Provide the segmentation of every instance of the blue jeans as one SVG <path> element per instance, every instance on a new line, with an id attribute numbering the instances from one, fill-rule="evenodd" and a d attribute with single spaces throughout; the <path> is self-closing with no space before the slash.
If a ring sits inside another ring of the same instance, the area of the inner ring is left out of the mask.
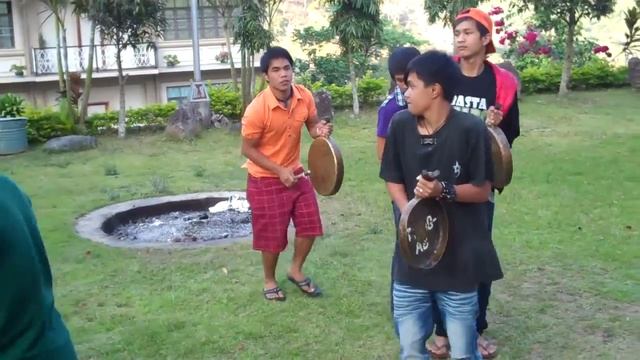
<path id="1" fill-rule="evenodd" d="M 393 289 L 394 309 L 393 315 L 401 350 L 400 358 L 404 360 L 415 359 L 430 359 L 425 345 L 433 330 L 433 311 L 432 307 L 433 301 L 437 301 L 448 332 L 452 359 L 461 359 L 478 360 L 482 359 L 477 346 L 476 318 L 478 311 L 477 291 L 465 293 L 451 292 L 434 292 L 394 283 Z"/>
<path id="2" fill-rule="evenodd" d="M 486 316 L 491 292 L 491 282 L 480 283 L 477 291 L 479 306 L 479 312 L 476 321 L 476 328 L 478 333 L 481 334 L 488 328 L 488 324 Z M 437 336 L 447 337 L 447 331 L 440 314 L 438 310 L 439 306 L 437 303 L 434 309 L 435 332 Z M 488 224 L 490 233 L 492 233 L 492 229 L 495 206 L 494 202 L 490 201 L 487 205 Z"/>
<path id="3" fill-rule="evenodd" d="M 392 257 L 391 270 L 390 294 L 390 310 L 393 315 L 393 284 L 395 264 L 397 260 L 396 256 L 398 253 L 394 247 L 394 253 Z M 398 233 L 399 222 L 401 215 L 401 211 L 392 200 L 392 209 L 394 220 L 395 228 L 395 232 Z M 398 245 L 396 240 L 396 242 L 396 248 Z M 396 238 L 397 240 L 397 235 Z"/>

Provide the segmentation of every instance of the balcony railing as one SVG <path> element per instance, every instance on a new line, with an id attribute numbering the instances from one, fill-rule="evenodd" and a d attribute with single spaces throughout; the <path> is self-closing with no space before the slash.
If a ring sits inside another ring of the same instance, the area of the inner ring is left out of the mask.
<path id="1" fill-rule="evenodd" d="M 157 68 L 157 62 L 156 49 L 152 47 L 141 46 L 136 49 L 130 48 L 125 49 L 121 54 L 122 64 L 123 69 L 134 69 Z M 35 75 L 57 74 L 58 70 L 58 65 L 56 48 L 33 48 L 34 68 Z M 94 72 L 117 71 L 116 54 L 116 49 L 115 45 L 96 45 L 94 57 Z M 88 64 L 89 46 L 67 46 L 69 69 L 70 72 L 82 72 L 86 71 Z"/>

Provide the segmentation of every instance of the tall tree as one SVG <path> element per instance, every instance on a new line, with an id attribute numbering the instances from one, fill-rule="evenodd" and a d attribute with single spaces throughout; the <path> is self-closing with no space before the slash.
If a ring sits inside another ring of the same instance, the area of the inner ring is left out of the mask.
<path id="1" fill-rule="evenodd" d="M 232 43 L 231 38 L 234 33 L 235 23 L 234 15 L 240 5 L 240 0 L 208 0 L 209 3 L 223 19 L 223 27 L 226 45 L 229 58 L 230 70 L 233 88 L 237 91 L 238 87 L 235 64 L 232 54 Z"/>
<path id="2" fill-rule="evenodd" d="M 266 0 L 265 3 L 265 10 L 267 25 L 267 29 L 272 35 L 273 33 L 273 23 L 278 10 L 283 1 L 284 0 Z"/>
<path id="3" fill-rule="evenodd" d="M 162 37 L 166 24 L 164 12 L 164 1 L 160 0 L 96 0 L 95 5 L 96 12 L 92 15 L 92 19 L 103 36 L 104 41 L 114 44 L 116 48 L 116 59 L 118 74 L 118 80 L 120 92 L 120 103 L 118 129 L 118 136 L 122 139 L 126 134 L 126 120 L 125 85 L 127 78 L 123 75 L 122 60 L 122 52 L 128 48 L 137 49 L 141 47 L 149 48 L 153 46 L 153 41 Z"/>
<path id="4" fill-rule="evenodd" d="M 457 14 L 463 9 L 473 7 L 477 7 L 480 1 L 478 0 L 424 0 L 424 8 L 427 14 L 429 23 L 434 23 L 438 21 L 442 22 L 447 26 L 453 26 Z"/>
<path id="5" fill-rule="evenodd" d="M 334 31 L 338 38 L 338 42 L 343 53 L 348 59 L 350 75 L 350 82 L 352 86 L 353 108 L 354 115 L 359 115 L 358 80 L 356 73 L 354 55 L 359 52 L 367 53 L 381 39 L 383 30 L 383 24 L 380 15 L 380 0 L 325 0 L 331 7 L 330 27 Z"/>
<path id="6" fill-rule="evenodd" d="M 561 80 L 559 88 L 559 95 L 566 95 L 569 91 L 572 69 L 572 64 L 574 56 L 574 41 L 578 24 L 584 19 L 593 19 L 597 20 L 612 13 L 615 5 L 615 0 L 521 0 L 519 1 L 514 1 L 512 5 L 522 13 L 528 10 L 533 10 L 537 17 L 548 20 L 550 22 L 562 22 L 567 28 L 565 36 L 565 52 L 563 62 L 563 68 Z"/>
<path id="7" fill-rule="evenodd" d="M 58 67 L 59 84 L 61 111 L 64 115 L 66 120 L 75 121 L 75 114 L 71 100 L 71 82 L 68 61 L 68 54 L 66 30 L 66 16 L 67 8 L 69 4 L 69 0 L 40 0 L 53 19 L 55 28 L 56 38 L 57 61 Z"/>
<path id="8" fill-rule="evenodd" d="M 237 20 L 234 37 L 235 43 L 240 44 L 242 65 L 241 72 L 241 86 L 243 102 L 243 109 L 245 109 L 251 101 L 253 96 L 252 90 L 254 85 L 252 80 L 254 77 L 255 65 L 255 54 L 267 48 L 272 41 L 273 35 L 265 26 L 267 16 L 266 11 L 266 0 L 246 0 L 242 2 L 240 14 Z"/>
<path id="9" fill-rule="evenodd" d="M 88 104 L 91 91 L 94 62 L 95 46 L 96 23 L 93 19 L 98 15 L 96 12 L 97 8 L 95 5 L 96 0 L 73 0 L 72 4 L 74 8 L 73 10 L 75 14 L 88 18 L 91 22 L 91 27 L 89 41 L 89 52 L 88 56 L 84 88 L 79 106 L 79 111 L 78 126 L 81 132 L 86 131 L 86 125 L 85 125 L 88 112 Z"/>

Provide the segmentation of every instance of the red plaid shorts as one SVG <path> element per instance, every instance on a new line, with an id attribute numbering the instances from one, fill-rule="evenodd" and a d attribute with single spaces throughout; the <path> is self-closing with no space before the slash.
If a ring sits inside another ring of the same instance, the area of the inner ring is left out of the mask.
<path id="1" fill-rule="evenodd" d="M 296 237 L 307 238 L 313 238 L 323 235 L 323 231 L 318 204 L 313 186 L 308 178 L 300 178 L 291 188 L 287 188 L 278 178 L 257 178 L 249 175 L 247 183 L 247 199 L 251 208 L 252 214 L 253 246 L 254 250 L 278 253 L 286 249 L 288 242 L 288 227 L 292 219 L 296 230 Z"/>

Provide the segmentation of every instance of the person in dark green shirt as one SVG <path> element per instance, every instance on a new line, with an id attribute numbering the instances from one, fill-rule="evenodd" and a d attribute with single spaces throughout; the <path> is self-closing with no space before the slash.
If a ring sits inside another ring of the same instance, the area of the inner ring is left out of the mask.
<path id="1" fill-rule="evenodd" d="M 30 200 L 13 181 L 0 174 L 0 360 L 42 360 L 46 359 L 65 360 L 76 360 L 77 356 L 68 331 L 54 304 L 51 270 Z"/>

